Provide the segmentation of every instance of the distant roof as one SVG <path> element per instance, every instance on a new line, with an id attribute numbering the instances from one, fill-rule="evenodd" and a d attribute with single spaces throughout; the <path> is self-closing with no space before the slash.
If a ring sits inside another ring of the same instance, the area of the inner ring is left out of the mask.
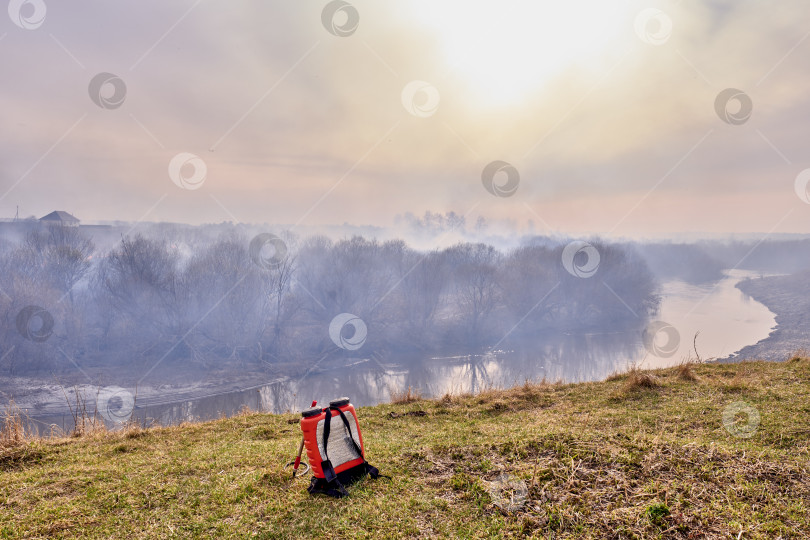
<path id="1" fill-rule="evenodd" d="M 57 221 L 64 222 L 77 223 L 81 221 L 69 213 L 64 211 L 54 211 L 39 219 L 42 221 Z"/>

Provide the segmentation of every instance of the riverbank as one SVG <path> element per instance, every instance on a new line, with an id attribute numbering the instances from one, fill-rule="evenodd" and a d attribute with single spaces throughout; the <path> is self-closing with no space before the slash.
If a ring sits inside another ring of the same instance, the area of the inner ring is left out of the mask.
<path id="1" fill-rule="evenodd" d="M 266 364 L 232 363 L 204 368 L 198 364 L 161 364 L 144 379 L 148 366 L 131 365 L 115 370 L 85 365 L 79 370 L 41 378 L 0 375 L 0 407 L 12 401 L 46 431 L 54 426 L 67 431 L 71 430 L 77 393 L 81 402 L 114 408 L 107 416 L 126 417 L 131 413 L 143 424 L 175 425 L 185 421 L 203 421 L 236 414 L 244 405 L 256 411 L 277 412 L 301 410 L 313 399 L 328 399 L 337 392 L 350 393 L 358 405 L 371 405 L 389 401 L 391 394 L 413 386 L 426 396 L 440 396 L 445 393 L 476 392 L 483 388 L 506 388 L 528 381 L 549 380 L 569 382 L 596 381 L 636 363 L 648 369 L 668 367 L 681 361 L 691 348 L 693 335 L 700 331 L 699 350 L 703 359 L 720 358 L 766 337 L 775 325 L 774 314 L 763 305 L 750 300 L 735 287 L 743 279 L 757 275 L 750 271 L 730 270 L 717 283 L 697 285 L 674 280 L 663 284 L 663 300 L 659 318 L 676 327 L 682 337 L 681 349 L 671 357 L 663 358 L 648 354 L 641 341 L 641 328 L 625 331 L 575 332 L 552 331 L 534 334 L 530 339 L 518 340 L 494 352 L 447 350 L 436 353 L 374 354 L 356 356 L 339 352 L 309 361 Z"/>
<path id="2" fill-rule="evenodd" d="M 336 501 L 306 494 L 307 479 L 292 480 L 282 465 L 291 459 L 300 440 L 299 416 L 250 413 L 206 423 L 92 435 L 81 438 L 32 441 L 0 448 L 0 537 L 170 538 L 185 537 L 327 538 L 548 536 L 578 538 L 660 537 L 675 538 L 790 538 L 810 535 L 810 358 L 797 358 L 789 362 L 720 364 L 625 374 L 597 383 L 524 385 L 510 390 L 359 408 L 368 460 L 393 479 L 367 480 L 352 489 L 350 498 Z"/>
<path id="3" fill-rule="evenodd" d="M 742 349 L 735 355 L 726 360 L 733 361 L 750 358 L 769 360 L 783 360 L 798 350 L 810 350 L 810 297 L 807 293 L 810 286 L 810 271 L 784 276 L 766 277 L 741 281 L 737 286 L 743 292 L 764 305 L 776 314 L 777 326 L 767 338 Z"/>

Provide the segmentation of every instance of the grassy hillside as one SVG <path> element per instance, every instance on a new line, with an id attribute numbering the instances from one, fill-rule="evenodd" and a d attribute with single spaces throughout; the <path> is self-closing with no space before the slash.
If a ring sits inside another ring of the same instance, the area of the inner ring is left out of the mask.
<path id="1" fill-rule="evenodd" d="M 632 372 L 600 383 L 528 385 L 505 391 L 359 408 L 369 461 L 394 479 L 367 480 L 352 489 L 351 497 L 343 500 L 311 497 L 305 490 L 309 479 L 292 480 L 281 465 L 292 458 L 301 437 L 296 415 L 248 414 L 201 424 L 17 444 L 0 442 L 0 538 L 68 537 L 109 538 L 249 537 L 268 538 L 492 537 L 507 536 L 622 538 L 807 538 L 810 534 L 810 360 L 798 357 L 787 362 L 704 365 L 646 373 Z"/>

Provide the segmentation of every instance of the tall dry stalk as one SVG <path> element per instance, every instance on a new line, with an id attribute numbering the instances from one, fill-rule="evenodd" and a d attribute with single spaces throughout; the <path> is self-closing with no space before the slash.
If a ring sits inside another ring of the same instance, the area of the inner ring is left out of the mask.
<path id="1" fill-rule="evenodd" d="M 32 434 L 26 429 L 25 414 L 11 401 L 9 405 L 5 408 L 0 425 L 0 448 L 8 448 L 18 446 L 27 443 Z"/>

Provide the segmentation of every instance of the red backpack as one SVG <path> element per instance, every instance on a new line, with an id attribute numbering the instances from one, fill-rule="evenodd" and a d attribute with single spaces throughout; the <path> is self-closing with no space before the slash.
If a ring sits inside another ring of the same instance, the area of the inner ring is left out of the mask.
<path id="1" fill-rule="evenodd" d="M 356 412 L 348 397 L 330 401 L 329 407 L 324 408 L 314 407 L 303 411 L 301 425 L 308 458 L 313 475 L 308 491 L 312 494 L 320 493 L 335 497 L 341 497 L 349 495 L 346 487 L 368 475 L 375 479 L 379 477 L 379 471 L 365 461 L 363 441 Z"/>

